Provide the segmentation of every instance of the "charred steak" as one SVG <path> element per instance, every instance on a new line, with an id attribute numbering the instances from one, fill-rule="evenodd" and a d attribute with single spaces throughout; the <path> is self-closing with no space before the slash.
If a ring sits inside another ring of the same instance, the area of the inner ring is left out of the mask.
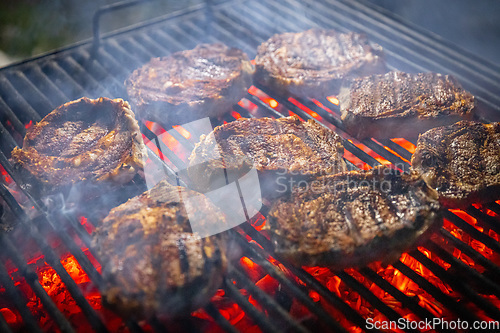
<path id="1" fill-rule="evenodd" d="M 472 203 L 481 203 L 493 201 L 500 198 L 500 123 L 485 124 L 471 121 L 460 121 L 453 125 L 432 129 L 419 136 L 416 150 L 412 158 L 412 168 L 418 172 L 430 187 L 438 192 L 442 204 L 451 208 L 460 208 Z"/>
<path id="2" fill-rule="evenodd" d="M 340 33 L 333 30 L 311 29 L 303 32 L 276 34 L 259 46 L 256 58 L 256 71 L 253 80 L 264 86 L 283 94 L 290 93 L 300 97 L 324 97 L 333 94 L 337 94 L 343 80 L 347 78 L 385 72 L 386 70 L 382 49 L 379 45 L 369 43 L 365 35 L 354 33 Z"/>
<path id="3" fill-rule="evenodd" d="M 267 227 L 277 253 L 298 265 L 316 266 L 321 265 L 337 269 L 362 265 L 379 260 L 394 260 L 396 255 L 409 248 L 417 238 L 428 231 L 430 227 L 441 219 L 438 202 L 428 196 L 426 183 L 409 175 L 401 175 L 391 168 L 380 167 L 366 171 L 354 171 L 328 176 L 320 177 L 310 182 L 300 182 L 289 195 L 276 200 L 269 213 Z"/>
<path id="4" fill-rule="evenodd" d="M 348 133 L 360 139 L 368 137 L 387 138 L 402 136 L 416 138 L 418 134 L 434 127 L 450 124 L 462 119 L 471 119 L 473 115 L 474 103 L 474 97 L 462 88 L 458 81 L 451 76 L 433 73 L 424 73 L 412 74 L 400 72 L 390 72 L 384 75 L 376 75 L 352 80 L 350 87 L 343 87 L 338 97 L 342 114 L 342 120 Z"/>
<path id="5" fill-rule="evenodd" d="M 219 286 L 226 269 L 225 238 L 224 234 L 201 238 L 198 234 L 191 231 L 190 218 L 202 218 L 208 223 L 225 223 L 225 219 L 221 212 L 202 195 L 196 207 L 183 200 L 188 196 L 199 194 L 184 188 L 170 185 L 164 180 L 150 190 L 113 209 L 93 235 L 93 247 L 96 251 L 102 266 L 102 275 L 104 280 L 103 303 L 125 317 L 132 316 L 138 319 L 149 318 L 154 315 L 165 318 L 169 318 L 192 311 L 205 304 Z"/>
<path id="6" fill-rule="evenodd" d="M 274 119 L 270 118 L 248 119 L 242 118 L 236 121 L 216 127 L 210 134 L 201 137 L 190 157 L 189 175 L 194 187 L 202 191 L 209 189 L 213 183 L 217 183 L 217 177 L 226 174 L 230 181 L 234 181 L 233 176 L 239 178 L 252 168 L 256 169 L 261 179 L 261 187 L 270 187 L 265 192 L 279 191 L 287 186 L 289 177 L 302 178 L 308 178 L 319 175 L 330 174 L 345 171 L 347 167 L 342 157 L 344 150 L 340 137 L 334 132 L 311 120 L 303 122 L 296 116 Z"/>
<path id="7" fill-rule="evenodd" d="M 27 131 L 22 148 L 14 148 L 11 155 L 15 171 L 34 195 L 44 195 L 67 190 L 73 186 L 94 187 L 98 187 L 104 183 L 120 185 L 129 182 L 137 172 L 142 171 L 147 153 L 137 121 L 128 103 L 120 99 L 111 100 L 107 98 L 91 99 L 85 97 L 60 106 Z"/>
<path id="8" fill-rule="evenodd" d="M 138 117 L 157 121 L 163 124 L 181 123 L 211 116 L 218 116 L 226 112 L 244 96 L 252 81 L 253 68 L 246 54 L 241 50 L 218 43 L 216 44 L 201 44 L 191 50 L 180 51 L 165 57 L 152 59 L 142 67 L 135 70 L 125 82 L 126 87 L 130 101 Z"/>

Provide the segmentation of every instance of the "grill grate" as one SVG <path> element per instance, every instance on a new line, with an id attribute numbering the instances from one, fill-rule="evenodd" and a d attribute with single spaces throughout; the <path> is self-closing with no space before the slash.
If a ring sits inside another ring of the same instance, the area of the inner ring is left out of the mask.
<path id="1" fill-rule="evenodd" d="M 371 40 L 385 47 L 389 68 L 410 71 L 436 71 L 455 75 L 465 87 L 477 96 L 481 119 L 494 121 L 500 119 L 500 90 L 496 83 L 500 77 L 500 68 L 485 63 L 474 55 L 456 49 L 426 32 L 390 17 L 366 3 L 337 0 L 313 1 L 284 0 L 280 2 L 250 1 L 227 1 L 199 7 L 117 33 L 108 34 L 96 49 L 88 42 L 0 70 L 0 162 L 3 178 L 12 177 L 15 183 L 22 185 L 12 173 L 8 157 L 15 145 L 21 145 L 26 129 L 60 104 L 82 97 L 125 97 L 123 82 L 130 72 L 151 58 L 194 47 L 197 43 L 222 41 L 241 48 L 252 57 L 258 45 L 273 34 L 288 31 L 300 31 L 314 26 L 365 32 Z M 89 224 L 82 223 L 78 214 L 55 213 L 43 202 L 20 189 L 39 216 L 32 218 L 21 207 L 6 180 L 0 187 L 0 196 L 19 221 L 13 233 L 0 235 L 0 305 L 14 311 L 22 321 L 21 327 L 12 325 L 4 314 L 0 315 L 0 331 L 24 329 L 35 332 L 52 329 L 68 332 L 91 330 L 99 332 L 113 331 L 122 326 L 121 321 L 113 314 L 89 302 L 88 291 L 98 289 L 102 284 L 98 262 L 89 249 L 91 224 L 97 220 L 85 213 Z M 457 232 L 463 232 L 474 242 L 482 243 L 495 256 L 500 255 L 499 233 L 500 204 L 492 203 L 479 207 L 471 206 L 464 212 L 448 211 L 445 216 L 448 224 L 420 248 L 402 256 L 391 266 L 416 284 L 453 317 L 472 322 L 486 317 L 499 320 L 500 270 L 498 263 L 464 242 Z M 286 331 L 304 332 L 317 330 L 344 331 L 351 325 L 365 329 L 366 314 L 322 282 L 314 271 L 292 266 L 275 254 L 269 241 L 255 227 L 252 219 L 232 231 L 236 243 L 241 247 L 243 255 L 260 267 L 280 287 L 273 293 L 264 291 L 248 276 L 242 263 L 234 262 L 223 286 L 224 295 L 244 311 L 243 320 L 265 332 Z M 365 139 L 360 143 L 344 132 L 338 107 L 333 99 L 309 100 L 282 96 L 258 86 L 251 88 L 247 96 L 220 120 L 212 119 L 214 126 L 239 117 L 281 117 L 295 114 L 305 120 L 312 119 L 342 135 L 347 153 L 346 161 L 350 169 L 371 167 L 381 164 L 392 164 L 404 171 L 408 170 L 412 150 L 398 141 Z M 446 316 L 421 303 L 421 299 L 403 292 L 374 266 L 331 273 L 361 302 L 369 304 L 384 318 L 395 321 L 406 317 L 377 292 L 377 288 L 401 304 L 399 308 L 409 310 L 413 319 L 429 319 Z M 185 156 L 164 148 L 157 130 L 146 122 L 141 124 L 141 130 L 148 144 L 148 158 L 170 178 L 182 185 L 175 172 L 186 165 Z M 76 321 L 61 310 L 60 304 L 51 297 L 40 280 L 35 259 L 37 255 L 55 271 L 84 319 Z M 228 332 L 238 332 L 238 321 L 229 320 L 217 302 L 213 301 L 203 310 L 212 320 L 201 323 L 194 317 L 169 323 L 169 329 L 187 331 L 210 330 L 212 324 Z M 66 254 L 72 254 L 90 280 L 87 290 L 83 290 L 61 263 Z M 153 318 L 147 324 L 128 320 L 125 324 L 130 332 L 167 331 L 165 323 Z M 172 130 L 173 138 L 186 153 L 191 151 L 198 138 L 186 138 Z M 309 318 L 300 318 L 291 311 L 297 302 L 311 314 Z M 33 313 L 27 305 L 34 298 L 42 304 L 42 315 Z M 481 268 L 470 267 L 457 257 L 456 250 L 464 254 Z M 136 177 L 132 186 L 138 194 L 144 189 L 144 182 Z M 447 293 L 435 281 L 441 281 L 452 287 L 454 294 Z M 415 258 L 423 269 L 416 269 L 407 258 Z M 39 316 L 46 316 L 50 326 L 42 326 Z M 365 281 L 374 283 L 369 289 Z"/>

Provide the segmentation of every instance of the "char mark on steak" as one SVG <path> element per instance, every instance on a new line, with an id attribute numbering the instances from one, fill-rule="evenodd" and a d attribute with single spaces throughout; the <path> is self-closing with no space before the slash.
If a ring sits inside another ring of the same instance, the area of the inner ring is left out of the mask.
<path id="1" fill-rule="evenodd" d="M 421 133 L 431 128 L 451 124 L 462 119 L 472 119 L 474 107 L 474 97 L 468 92 L 464 90 L 456 79 L 451 76 L 433 73 L 422 73 L 414 74 L 399 72 L 390 72 L 384 75 L 376 75 L 352 80 L 350 86 L 343 86 L 338 97 L 342 114 L 342 120 L 348 133 L 360 139 L 371 137 L 382 139 L 402 136 L 407 137 L 416 137 Z"/>

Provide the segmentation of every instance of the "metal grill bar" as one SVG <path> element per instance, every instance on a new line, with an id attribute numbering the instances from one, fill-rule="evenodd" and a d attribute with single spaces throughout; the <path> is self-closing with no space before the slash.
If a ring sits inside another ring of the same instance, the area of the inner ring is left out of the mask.
<path id="1" fill-rule="evenodd" d="M 272 322 L 268 320 L 249 302 L 231 282 L 225 282 L 224 288 L 230 297 L 236 301 L 237 303 L 254 322 L 258 324 L 261 329 L 265 332 L 271 333 L 280 331 L 279 327 L 275 326 Z"/>
<path id="2" fill-rule="evenodd" d="M 465 211 L 470 215 L 478 220 L 478 225 L 488 228 L 494 231 L 498 234 L 500 234 L 500 225 L 497 220 L 493 217 L 485 213 L 473 206 L 469 206 Z"/>
<path id="3" fill-rule="evenodd" d="M 62 265 L 54 251 L 41 236 L 42 234 L 39 229 L 37 224 L 32 222 L 29 228 L 23 223 L 20 224 L 36 243 L 42 251 L 47 262 L 57 273 L 76 302 L 83 312 L 89 319 L 89 321 L 95 330 L 99 332 L 107 332 L 106 328 L 101 322 L 95 311 L 91 308 L 87 301 L 81 293 L 76 284 Z M 92 274 L 92 265 L 81 251 L 65 232 L 62 232 L 58 235 L 69 248 L 71 252 L 90 276 L 96 279 L 97 273 Z M 31 272 L 25 265 L 23 260 L 17 254 L 15 248 L 5 236 L 3 239 L 3 248 L 7 250 L 11 258 L 16 259 L 15 262 L 18 267 L 22 268 L 22 272 Z M 18 216 L 21 221 L 29 221 L 23 210 L 17 204 L 17 203 L 6 190 L 1 186 L 3 199 L 11 198 L 8 201 L 9 206 Z M 64 318 L 60 312 L 53 311 L 52 314 L 62 326 L 60 326 L 63 331 L 71 332 L 70 325 Z M 44 223 L 50 224 L 52 228 L 57 229 L 50 219 L 44 219 Z M 35 292 L 34 286 L 38 289 L 39 284 L 29 284 Z M 33 279 L 29 275 L 25 277 L 27 281 Z M 48 297 L 44 290 L 43 295 L 41 299 Z M 44 305 L 54 306 L 52 302 Z"/>
<path id="4" fill-rule="evenodd" d="M 476 316 L 467 309 L 457 302 L 452 298 L 444 293 L 428 281 L 405 264 L 400 261 L 397 262 L 392 265 L 399 271 L 416 283 L 438 301 L 442 304 L 446 304 L 447 308 L 451 309 L 455 313 L 457 313 L 460 317 L 472 322 L 480 319 Z"/>
<path id="5" fill-rule="evenodd" d="M 431 240 L 426 243 L 426 248 L 430 249 L 434 253 L 447 262 L 452 265 L 449 270 L 456 276 L 460 276 L 465 278 L 469 281 L 473 281 L 479 285 L 490 293 L 497 295 L 497 298 L 500 294 L 500 287 L 497 285 L 484 275 L 479 273 L 475 270 L 471 269 L 461 261 L 457 259 L 446 251 L 444 250 Z"/>
<path id="6" fill-rule="evenodd" d="M 273 317 L 280 325 L 281 330 L 297 332 L 308 332 L 308 330 L 294 320 L 278 303 L 256 286 L 253 283 L 245 274 L 240 272 L 235 266 L 229 273 L 234 276 L 233 281 L 241 284 L 259 303 L 262 306 L 268 311 L 269 315 Z M 337 328 L 342 329 L 338 325 Z"/>
<path id="7" fill-rule="evenodd" d="M 476 292 L 474 292 L 470 286 L 466 285 L 461 281 L 455 280 L 455 277 L 446 273 L 446 271 L 440 266 L 427 257 L 419 251 L 414 251 L 410 253 L 413 257 L 423 264 L 428 268 L 438 277 L 443 281 L 451 286 L 453 289 L 458 291 L 468 298 L 472 300 L 475 304 L 493 318 L 500 318 L 500 312 L 497 308 L 493 306 L 483 298 L 479 296 Z"/>
<path id="8" fill-rule="evenodd" d="M 365 267 L 361 269 L 360 268 L 360 272 L 367 276 L 370 280 L 374 282 L 382 289 L 388 292 L 396 298 L 401 303 L 403 307 L 408 308 L 422 319 L 431 319 L 436 317 L 426 309 L 419 306 L 415 299 L 409 297 L 402 292 L 384 279 L 372 270 L 369 268 Z M 447 330 L 443 330 L 445 331 L 452 332 Z"/>
<path id="9" fill-rule="evenodd" d="M 335 322 L 331 320 L 326 312 L 320 308 L 311 300 L 307 294 L 302 292 L 299 285 L 295 284 L 291 281 L 269 261 L 265 260 L 266 254 L 259 248 L 243 241 L 241 245 L 245 244 L 246 254 L 259 265 L 266 269 L 270 275 L 292 291 L 293 295 L 297 297 L 303 303 L 315 312 L 318 317 L 325 321 L 330 326 L 338 326 Z M 315 290 L 330 303 L 341 310 L 347 319 L 360 327 L 364 326 L 365 322 L 362 317 L 342 300 L 332 293 L 322 285 L 313 277 L 302 269 L 296 269 L 293 265 L 287 264 L 286 267 L 297 277 Z M 250 225 L 242 224 L 240 227 L 249 235 L 254 239 L 270 254 L 282 262 L 286 262 L 275 254 L 268 240 L 265 238 Z"/>
<path id="10" fill-rule="evenodd" d="M 40 116 L 26 101 L 15 89 L 10 82 L 6 79 L 4 75 L 0 75 L 0 95 L 3 99 L 6 105 L 10 105 L 10 108 L 19 120 L 23 123 L 27 123 L 31 120 L 34 121 L 38 121 L 42 118 Z"/>
<path id="11" fill-rule="evenodd" d="M 494 251 L 500 254 L 500 245 L 497 241 L 481 232 L 465 221 L 456 215 L 449 211 L 444 211 L 444 217 L 450 221 L 458 227 L 470 235 L 470 236 L 479 241 Z"/>
<path id="12" fill-rule="evenodd" d="M 412 41 L 416 41 L 436 50 L 440 51 L 436 56 L 441 56 L 446 59 L 451 58 L 466 64 L 474 72 L 478 71 L 485 75 L 490 75 L 494 77 L 499 77 L 500 66 L 488 62 L 481 58 L 477 54 L 461 49 L 457 50 L 457 45 L 453 44 L 426 30 L 410 23 L 399 19 L 389 11 L 385 10 L 381 7 L 375 6 L 371 3 L 365 0 L 361 0 L 356 3 L 349 3 L 354 10 L 363 12 L 366 16 L 370 16 L 374 24 L 378 24 L 381 28 L 389 27 L 398 33 L 404 34 L 408 36 L 408 40 Z M 329 4 L 334 2 L 328 0 Z"/>
<path id="13" fill-rule="evenodd" d="M 49 103 L 52 107 L 66 103 L 68 98 L 53 82 L 46 74 L 42 72 L 41 68 L 36 64 L 29 66 L 27 65 L 24 71 L 26 73 L 26 77 L 40 90 L 42 94 L 46 96 L 50 96 L 51 101 Z M 45 110 L 49 112 L 52 110 Z"/>
<path id="14" fill-rule="evenodd" d="M 440 229 L 440 233 L 444 236 L 445 239 L 453 243 L 454 247 L 465 253 L 465 254 L 485 268 L 494 273 L 500 278 L 500 268 L 494 264 L 483 255 L 479 253 L 466 244 L 462 241 L 453 236 L 451 233 L 444 229 Z"/>
<path id="15" fill-rule="evenodd" d="M 0 282 L 5 289 L 6 293 L 18 310 L 22 317 L 27 329 L 28 329 L 32 332 L 41 332 L 41 331 L 31 313 L 26 305 L 27 301 L 26 299 L 15 286 L 12 280 L 8 274 L 5 266 L 0 261 Z M 1 239 L 0 242 L 1 245 Z"/>

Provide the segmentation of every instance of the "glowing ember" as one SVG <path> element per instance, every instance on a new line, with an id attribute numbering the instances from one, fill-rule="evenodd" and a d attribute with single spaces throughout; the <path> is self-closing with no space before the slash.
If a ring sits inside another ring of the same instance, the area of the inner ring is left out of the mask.
<path id="1" fill-rule="evenodd" d="M 7 308 L 1 308 L 0 310 L 0 314 L 4 317 L 5 321 L 10 325 L 13 325 L 17 323 L 18 319 L 15 313 L 11 310 Z"/>
<path id="2" fill-rule="evenodd" d="M 13 180 L 12 179 L 7 172 L 0 163 L 0 173 L 2 182 L 7 185 L 11 184 Z"/>
<path id="3" fill-rule="evenodd" d="M 295 105 L 310 115 L 314 118 L 321 121 L 323 118 L 318 114 L 302 104 L 295 99 L 293 98 L 289 98 L 288 100 Z"/>
<path id="4" fill-rule="evenodd" d="M 339 101 L 336 96 L 328 96 L 327 99 L 329 102 L 333 104 L 338 106 L 339 105 Z"/>
<path id="5" fill-rule="evenodd" d="M 25 123 L 25 128 L 28 129 L 33 125 L 33 121 L 31 119 L 26 125 Z"/>
<path id="6" fill-rule="evenodd" d="M 392 154 L 399 157 L 400 158 L 404 161 L 405 161 L 409 163 L 410 163 L 410 161 L 404 158 L 396 152 L 388 147 L 384 145 L 378 141 L 374 139 L 372 139 L 376 142 L 381 145 L 388 151 Z"/>
<path id="7" fill-rule="evenodd" d="M 239 113 L 235 111 L 231 111 L 231 115 L 236 119 L 239 119 L 243 117 L 239 114 Z"/>
<path id="8" fill-rule="evenodd" d="M 408 151 L 413 154 L 415 151 L 416 147 L 414 144 L 407 140 L 403 138 L 392 138 L 390 140 L 399 145 Z"/>

